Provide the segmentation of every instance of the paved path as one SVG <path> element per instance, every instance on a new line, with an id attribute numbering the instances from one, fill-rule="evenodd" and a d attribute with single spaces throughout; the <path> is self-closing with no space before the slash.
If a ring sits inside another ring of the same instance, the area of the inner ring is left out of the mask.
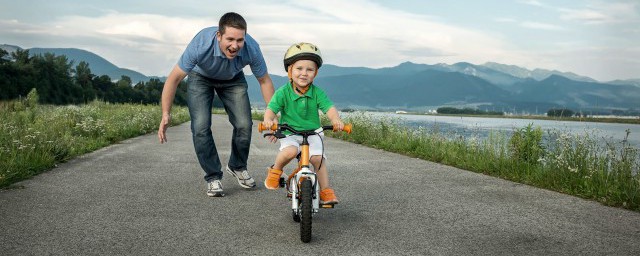
<path id="1" fill-rule="evenodd" d="M 154 134 L 134 138 L 80 157 L 34 178 L 17 184 L 22 189 L 0 190 L 0 255 L 304 255 L 640 255 L 640 213 L 603 206 L 597 203 L 400 155 L 369 148 L 333 139 L 326 139 L 332 183 L 342 201 L 335 209 L 322 210 L 314 218 L 312 243 L 304 244 L 299 241 L 299 226 L 292 221 L 288 202 L 283 191 L 267 191 L 263 185 L 267 166 L 271 164 L 276 154 L 277 144 L 270 144 L 254 132 L 249 165 L 251 173 L 258 182 L 258 188 L 250 191 L 243 190 L 230 175 L 225 175 L 223 183 L 227 196 L 223 198 L 208 198 L 205 194 L 204 174 L 195 160 L 188 123 L 168 129 L 169 144 L 159 145 Z M 228 159 L 230 127 L 224 116 L 214 116 L 214 134 L 224 165 Z"/>

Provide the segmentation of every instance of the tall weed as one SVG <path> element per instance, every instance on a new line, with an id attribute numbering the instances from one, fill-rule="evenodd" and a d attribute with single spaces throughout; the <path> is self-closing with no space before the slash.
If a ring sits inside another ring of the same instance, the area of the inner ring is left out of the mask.
<path id="1" fill-rule="evenodd" d="M 509 137 L 506 133 L 494 132 L 482 140 L 474 136 L 466 137 L 456 134 L 442 133 L 436 125 L 432 129 L 410 128 L 399 119 L 373 117 L 364 113 L 348 116 L 345 121 L 353 124 L 354 130 L 350 136 L 340 133 L 327 133 L 331 136 L 361 144 L 449 165 L 543 188 L 549 189 L 601 202 L 608 205 L 617 206 L 640 211 L 640 197 L 639 150 L 633 147 L 624 139 L 620 142 L 601 143 L 596 132 L 577 135 L 555 130 L 545 132 L 531 124 L 522 128 L 515 129 Z"/>
<path id="2" fill-rule="evenodd" d="M 83 106 L 59 106 L 37 105 L 37 93 L 31 94 L 21 104 L 11 103 L 4 103 L 0 105 L 6 108 L 0 112 L 0 176 L 0 187 L 4 187 L 16 182 L 30 177 L 51 168 L 56 164 L 77 156 L 125 139 L 155 131 L 161 117 L 159 106 L 150 105 L 112 104 L 97 101 Z M 189 120 L 188 111 L 183 107 L 173 107 L 172 124 L 178 124 Z M 16 105 L 28 107 L 15 109 Z"/>

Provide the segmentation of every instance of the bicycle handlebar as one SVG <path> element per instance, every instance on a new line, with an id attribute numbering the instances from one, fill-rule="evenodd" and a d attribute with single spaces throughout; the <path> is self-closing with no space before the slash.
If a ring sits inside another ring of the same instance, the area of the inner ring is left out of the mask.
<path id="1" fill-rule="evenodd" d="M 278 129 L 291 131 L 291 132 L 295 133 L 314 132 L 312 131 L 299 131 L 294 129 L 288 125 L 286 124 L 274 124 L 270 127 L 267 129 L 268 128 L 263 125 L 263 123 L 259 123 L 258 126 L 258 131 L 261 132 L 268 130 L 274 131 L 278 130 Z M 345 133 L 349 134 L 352 132 L 352 125 L 350 124 L 345 124 L 342 131 L 347 132 Z M 324 130 L 331 130 L 335 132 L 336 130 L 332 125 L 328 125 L 326 126 L 322 126 L 323 131 Z"/>

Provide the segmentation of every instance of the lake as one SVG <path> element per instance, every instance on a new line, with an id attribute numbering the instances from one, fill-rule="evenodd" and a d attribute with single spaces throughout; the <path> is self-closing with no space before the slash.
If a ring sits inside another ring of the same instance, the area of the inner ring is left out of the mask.
<path id="1" fill-rule="evenodd" d="M 640 125 L 636 124 L 605 123 L 593 122 L 560 121 L 546 120 L 521 119 L 503 118 L 479 117 L 469 117 L 430 115 L 418 115 L 377 112 L 366 112 L 365 114 L 374 117 L 382 117 L 399 118 L 407 125 L 411 127 L 424 127 L 431 130 L 435 127 L 444 133 L 453 133 L 464 137 L 476 136 L 480 138 L 486 138 L 491 131 L 501 131 L 510 134 L 515 129 L 522 128 L 532 123 L 534 127 L 540 127 L 545 133 L 553 129 L 573 134 L 583 134 L 587 133 L 596 135 L 603 140 L 619 143 L 623 141 L 626 135 L 626 129 L 631 130 L 627 141 L 636 148 L 640 147 Z M 354 113 L 341 113 L 345 117 Z"/>

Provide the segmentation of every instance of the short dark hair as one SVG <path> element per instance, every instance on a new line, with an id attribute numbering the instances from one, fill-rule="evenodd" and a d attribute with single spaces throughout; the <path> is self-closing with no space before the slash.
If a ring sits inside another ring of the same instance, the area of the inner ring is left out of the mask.
<path id="1" fill-rule="evenodd" d="M 245 20 L 240 14 L 233 12 L 228 12 L 221 17 L 219 21 L 219 26 L 218 31 L 219 29 L 220 34 L 224 34 L 225 32 L 226 27 L 232 27 L 238 29 L 244 30 L 246 34 L 247 29 L 247 25 Z"/>

